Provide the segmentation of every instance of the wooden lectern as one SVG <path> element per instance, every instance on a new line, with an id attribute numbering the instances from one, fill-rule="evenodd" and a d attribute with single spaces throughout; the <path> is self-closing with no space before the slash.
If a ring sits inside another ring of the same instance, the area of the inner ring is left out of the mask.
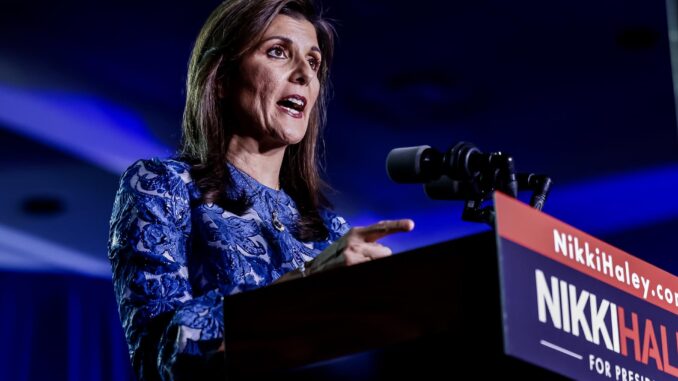
<path id="1" fill-rule="evenodd" d="M 323 371 L 322 361 L 368 353 L 369 364 L 365 373 L 359 376 L 351 375 L 351 379 L 380 380 L 408 377 L 432 380 L 434 376 L 450 379 L 463 374 L 475 374 L 478 378 L 492 374 L 557 380 L 560 376 L 503 354 L 502 324 L 495 233 L 487 232 L 399 254 L 355 266 L 338 269 L 228 297 L 224 299 L 225 335 L 225 371 L 227 380 L 259 378 L 274 379 L 342 379 L 342 376 Z"/>

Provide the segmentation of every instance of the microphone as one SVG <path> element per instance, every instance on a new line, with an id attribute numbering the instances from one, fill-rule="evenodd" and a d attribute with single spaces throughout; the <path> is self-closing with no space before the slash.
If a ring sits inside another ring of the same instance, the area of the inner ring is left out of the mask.
<path id="1" fill-rule="evenodd" d="M 462 216 L 463 220 L 493 224 L 494 214 L 494 207 L 483 207 L 483 202 L 487 201 L 495 190 L 501 191 L 512 197 L 517 199 L 519 189 L 529 189 L 533 191 L 530 205 L 539 210 L 543 208 L 552 184 L 549 176 L 530 173 L 516 173 L 515 162 L 511 156 L 501 152 L 484 153 L 471 143 L 461 141 L 445 152 L 441 152 L 427 145 L 397 148 L 390 151 L 386 160 L 386 168 L 389 178 L 396 183 L 423 183 L 425 192 L 428 197 L 435 200 L 464 200 L 466 204 Z"/>
<path id="2" fill-rule="evenodd" d="M 483 195 L 483 190 L 477 182 L 454 180 L 444 175 L 437 179 L 424 184 L 424 192 L 431 200 L 467 200 L 476 198 L 479 195 Z"/>
<path id="3" fill-rule="evenodd" d="M 427 145 L 410 147 L 396 148 L 389 152 L 386 162 L 386 168 L 389 178 L 396 183 L 425 183 L 436 180 L 444 175 L 453 180 L 458 180 L 462 181 L 471 179 L 490 165 L 490 155 L 483 154 L 477 147 L 470 143 L 460 142 L 443 154 Z"/>

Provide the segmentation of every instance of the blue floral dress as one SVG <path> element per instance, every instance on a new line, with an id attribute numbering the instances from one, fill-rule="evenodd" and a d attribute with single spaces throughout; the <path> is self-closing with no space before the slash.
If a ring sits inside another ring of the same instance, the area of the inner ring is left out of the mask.
<path id="1" fill-rule="evenodd" d="M 133 367 L 141 379 L 172 379 L 188 360 L 204 358 L 216 352 L 223 336 L 222 296 L 253 289 L 270 284 L 285 273 L 301 266 L 345 233 L 349 228 L 345 221 L 328 210 L 321 210 L 321 216 L 330 232 L 328 239 L 320 242 L 301 242 L 295 238 L 295 222 L 300 218 L 294 202 L 285 192 L 266 187 L 229 164 L 229 169 L 234 185 L 229 191 L 229 197 L 246 196 L 252 206 L 239 215 L 215 205 L 199 203 L 200 193 L 189 175 L 189 165 L 180 161 L 152 159 L 135 162 L 122 176 L 111 219 L 108 253 L 112 265 L 114 289 Z M 287 229 L 280 231 L 274 228 L 271 218 L 274 209 Z"/>

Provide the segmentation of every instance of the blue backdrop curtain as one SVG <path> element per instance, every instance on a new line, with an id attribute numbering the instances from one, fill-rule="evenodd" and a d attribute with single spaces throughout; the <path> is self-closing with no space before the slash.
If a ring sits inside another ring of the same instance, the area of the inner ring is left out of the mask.
<path id="1" fill-rule="evenodd" d="M 0 272 L 0 297 L 2 312 L 0 316 L 0 380 L 15 381 L 40 380 L 95 381 L 123 381 L 135 380 L 129 363 L 127 347 L 117 311 L 111 281 L 74 275 L 9 272 Z"/>

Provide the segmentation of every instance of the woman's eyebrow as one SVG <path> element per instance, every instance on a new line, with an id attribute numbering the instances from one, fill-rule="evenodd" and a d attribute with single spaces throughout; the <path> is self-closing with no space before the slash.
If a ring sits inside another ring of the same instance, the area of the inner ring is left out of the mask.
<path id="1" fill-rule="evenodd" d="M 265 42 L 273 39 L 277 39 L 281 40 L 287 44 L 294 44 L 293 40 L 287 37 L 278 35 L 274 35 L 263 39 L 262 42 Z M 310 51 L 315 51 L 319 53 L 322 53 L 318 46 L 312 46 Z"/>

